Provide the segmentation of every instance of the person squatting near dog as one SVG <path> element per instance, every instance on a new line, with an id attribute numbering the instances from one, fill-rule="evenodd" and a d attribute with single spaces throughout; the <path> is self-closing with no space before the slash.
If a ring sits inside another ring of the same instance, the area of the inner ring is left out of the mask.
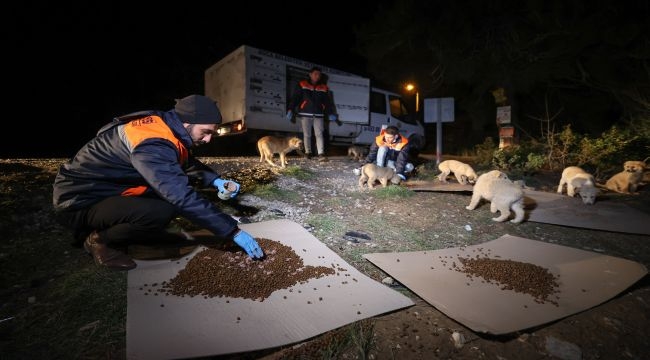
<path id="1" fill-rule="evenodd" d="M 407 139 L 400 134 L 398 128 L 394 126 L 389 126 L 382 130 L 370 147 L 368 155 L 366 157 L 365 163 L 375 163 L 381 167 L 389 167 L 394 169 L 401 180 L 406 180 L 406 174 L 410 173 L 414 168 L 413 164 L 408 162 L 409 156 L 410 146 Z"/>
<path id="2" fill-rule="evenodd" d="M 83 146 L 72 159 L 61 165 L 53 184 L 53 203 L 58 221 L 73 230 L 76 246 L 83 244 L 84 249 L 93 257 L 96 264 L 115 270 L 129 270 L 138 266 L 130 257 L 114 248 L 115 244 L 124 244 L 130 241 L 152 241 L 158 238 L 170 238 L 165 230 L 172 220 L 179 215 L 223 238 L 231 239 L 252 258 L 262 258 L 264 253 L 253 237 L 239 228 L 236 220 L 221 211 L 196 191 L 194 187 L 215 187 L 220 194 L 232 191 L 230 198 L 236 197 L 240 187 L 236 182 L 224 179 L 209 167 L 192 156 L 190 148 L 210 142 L 217 124 L 221 123 L 222 118 L 216 103 L 206 96 L 191 95 L 176 101 L 174 109 L 167 111 L 143 111 L 120 116 L 101 128 L 95 137 Z"/>
<path id="3" fill-rule="evenodd" d="M 337 121 L 338 119 L 328 86 L 322 82 L 322 73 L 320 67 L 312 67 L 309 71 L 309 79 L 305 79 L 299 82 L 296 86 L 288 101 L 286 117 L 289 121 L 293 121 L 294 111 L 297 111 L 297 118 L 300 122 L 303 132 L 304 154 L 305 158 L 311 158 L 312 154 L 312 126 L 316 142 L 316 148 L 319 161 L 327 161 L 325 150 L 324 132 L 325 128 L 324 117 L 327 117 L 329 121 Z"/>

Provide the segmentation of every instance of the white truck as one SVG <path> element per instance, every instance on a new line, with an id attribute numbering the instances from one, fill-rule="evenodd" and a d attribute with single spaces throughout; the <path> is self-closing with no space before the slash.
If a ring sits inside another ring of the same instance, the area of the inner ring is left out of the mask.
<path id="1" fill-rule="evenodd" d="M 393 125 L 399 129 L 401 134 L 409 139 L 413 147 L 421 150 L 425 145 L 424 127 L 408 110 L 399 94 L 371 87 L 370 79 L 321 65 L 245 45 L 242 45 L 206 70 L 204 76 L 205 95 L 216 101 L 222 113 L 223 121 L 216 132 L 220 136 L 243 134 L 250 143 L 265 135 L 275 135 L 286 136 L 302 133 L 299 122 L 293 123 L 286 119 L 287 101 L 298 82 L 307 77 L 308 71 L 312 66 L 319 66 L 322 70 L 336 107 L 339 122 L 326 122 L 326 139 L 332 145 L 370 145 L 383 127 Z"/>

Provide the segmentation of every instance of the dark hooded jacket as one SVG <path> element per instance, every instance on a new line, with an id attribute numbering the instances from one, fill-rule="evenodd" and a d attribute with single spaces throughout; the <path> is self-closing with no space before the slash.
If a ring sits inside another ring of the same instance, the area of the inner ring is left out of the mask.
<path id="1" fill-rule="evenodd" d="M 171 110 L 166 112 L 152 111 L 140 112 L 119 117 L 99 130 L 96 137 L 89 141 L 72 159 L 61 166 L 55 179 L 53 191 L 53 204 L 56 211 L 73 211 L 90 206 L 108 197 L 115 196 L 143 196 L 156 197 L 166 200 L 177 208 L 180 215 L 220 236 L 227 237 L 237 230 L 237 222 L 230 216 L 223 213 L 208 200 L 195 191 L 194 186 L 208 188 L 219 175 L 191 155 L 188 149 L 192 146 L 192 139 L 175 112 Z"/>
<path id="2" fill-rule="evenodd" d="M 287 109 L 295 112 L 300 116 L 311 116 L 322 117 L 326 115 L 335 113 L 332 99 L 327 85 L 323 83 L 314 84 L 307 80 L 303 80 L 298 83 L 291 96 L 288 103 Z"/>

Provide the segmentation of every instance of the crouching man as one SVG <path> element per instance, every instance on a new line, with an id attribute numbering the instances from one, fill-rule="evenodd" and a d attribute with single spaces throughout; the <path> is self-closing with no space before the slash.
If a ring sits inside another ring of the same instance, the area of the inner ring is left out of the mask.
<path id="1" fill-rule="evenodd" d="M 383 167 L 389 167 L 394 169 L 401 180 L 406 180 L 406 175 L 410 173 L 414 168 L 413 164 L 408 163 L 410 147 L 408 139 L 402 136 L 399 132 L 398 128 L 394 126 L 389 126 L 382 130 L 370 147 L 369 152 L 366 158 L 366 163 L 374 163 L 378 166 Z"/>

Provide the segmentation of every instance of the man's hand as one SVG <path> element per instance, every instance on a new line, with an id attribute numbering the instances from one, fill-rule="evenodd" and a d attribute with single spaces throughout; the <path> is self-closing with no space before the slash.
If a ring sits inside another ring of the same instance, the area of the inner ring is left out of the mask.
<path id="1" fill-rule="evenodd" d="M 251 258 L 256 259 L 262 258 L 265 255 L 259 245 L 251 235 L 244 231 L 240 230 L 233 239 Z"/>
<path id="2" fill-rule="evenodd" d="M 229 193 L 231 198 L 235 198 L 238 194 L 240 190 L 240 186 L 238 183 L 231 180 L 226 180 L 218 178 L 213 181 L 213 186 L 217 189 L 220 194 L 224 194 Z"/>

